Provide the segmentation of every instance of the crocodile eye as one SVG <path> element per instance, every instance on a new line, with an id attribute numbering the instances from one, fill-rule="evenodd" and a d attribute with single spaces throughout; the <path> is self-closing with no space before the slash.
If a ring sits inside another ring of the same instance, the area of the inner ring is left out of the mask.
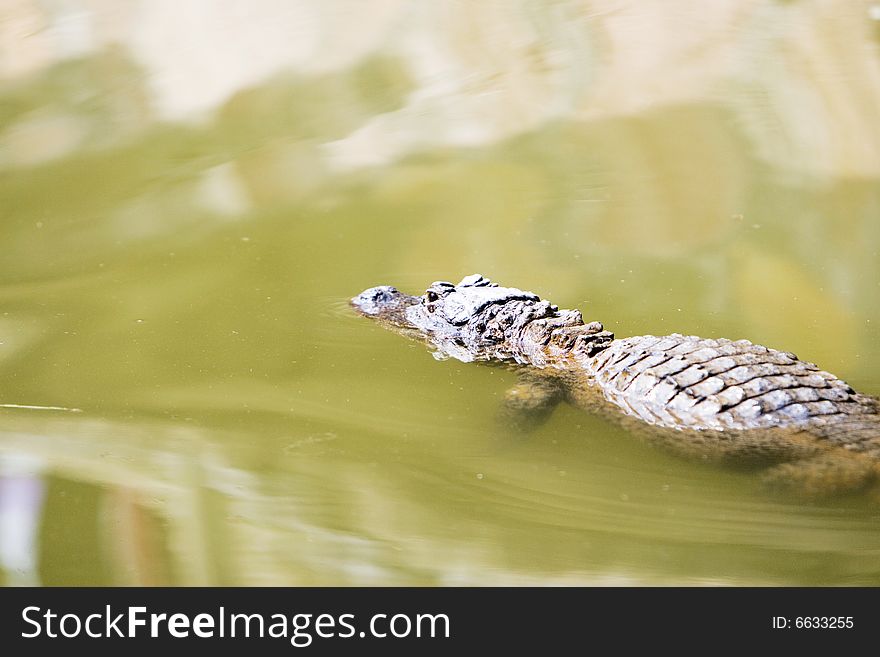
<path id="1" fill-rule="evenodd" d="M 428 290 L 426 293 L 426 298 L 428 302 L 433 302 L 437 301 L 439 297 L 436 292 L 432 291 L 433 290 Z"/>

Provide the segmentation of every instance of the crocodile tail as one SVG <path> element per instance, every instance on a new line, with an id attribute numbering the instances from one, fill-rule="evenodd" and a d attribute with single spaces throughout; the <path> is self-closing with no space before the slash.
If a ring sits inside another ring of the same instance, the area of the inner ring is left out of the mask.
<path id="1" fill-rule="evenodd" d="M 831 444 L 856 453 L 860 453 L 880 459 L 880 414 L 872 413 L 859 413 L 811 426 L 807 432 Z"/>

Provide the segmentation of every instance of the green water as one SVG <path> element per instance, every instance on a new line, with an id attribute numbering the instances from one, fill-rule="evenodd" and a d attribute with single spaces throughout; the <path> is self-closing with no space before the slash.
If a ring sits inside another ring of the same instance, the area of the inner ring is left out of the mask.
<path id="1" fill-rule="evenodd" d="M 678 460 L 595 418 L 564 407 L 527 439 L 512 439 L 494 422 L 498 403 L 515 378 L 505 370 L 433 359 L 426 350 L 351 314 L 345 300 L 370 285 L 393 284 L 408 292 L 476 272 L 575 308 L 622 336 L 678 332 L 746 339 L 799 353 L 869 394 L 880 394 L 880 30 L 868 2 L 824 8 L 810 3 L 716 3 L 696 15 L 692 3 L 660 2 L 607 10 L 606 3 L 376 3 L 373 13 L 341 3 L 269 3 L 259 11 L 229 0 L 209 13 L 145 2 L 122 8 L 107 0 L 64 11 L 25 1 L 10 4 L 0 21 L 0 216 L 0 569 L 3 584 L 221 584 L 350 585 L 397 584 L 880 584 L 880 509 L 859 498 L 809 502 L 770 493 L 749 474 Z"/>

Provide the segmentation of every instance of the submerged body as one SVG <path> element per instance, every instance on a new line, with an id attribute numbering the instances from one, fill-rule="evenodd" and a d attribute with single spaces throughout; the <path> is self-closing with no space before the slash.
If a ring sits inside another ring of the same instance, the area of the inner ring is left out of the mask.
<path id="1" fill-rule="evenodd" d="M 463 361 L 501 361 L 521 365 L 521 382 L 506 395 L 506 414 L 524 426 L 546 417 L 558 401 L 565 401 L 618 422 L 677 451 L 702 458 L 764 464 L 766 479 L 814 493 L 844 492 L 876 484 L 880 477 L 880 406 L 877 399 L 856 392 L 842 380 L 790 354 L 740 340 L 710 339 L 680 335 L 616 338 L 598 322 L 585 323 L 579 310 L 563 310 L 530 292 L 499 286 L 478 275 L 468 276 L 457 285 L 437 281 L 420 297 L 408 296 L 389 286 L 372 288 L 351 300 L 356 310 L 398 331 L 422 338 L 432 345 L 439 357 L 453 357 Z"/>

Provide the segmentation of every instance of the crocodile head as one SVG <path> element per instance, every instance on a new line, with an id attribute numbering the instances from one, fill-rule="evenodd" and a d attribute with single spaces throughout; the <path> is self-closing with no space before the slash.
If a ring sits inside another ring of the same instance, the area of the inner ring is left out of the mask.
<path id="1" fill-rule="evenodd" d="M 436 357 L 453 357 L 466 362 L 477 360 L 512 360 L 544 365 L 548 351 L 567 351 L 572 348 L 578 335 L 608 335 L 597 322 L 585 326 L 579 310 L 563 310 L 533 293 L 510 287 L 502 287 L 477 273 L 464 278 L 457 285 L 443 281 L 433 282 L 420 297 L 406 295 L 389 286 L 372 287 L 350 300 L 358 312 L 400 332 L 419 335 L 435 348 Z"/>

